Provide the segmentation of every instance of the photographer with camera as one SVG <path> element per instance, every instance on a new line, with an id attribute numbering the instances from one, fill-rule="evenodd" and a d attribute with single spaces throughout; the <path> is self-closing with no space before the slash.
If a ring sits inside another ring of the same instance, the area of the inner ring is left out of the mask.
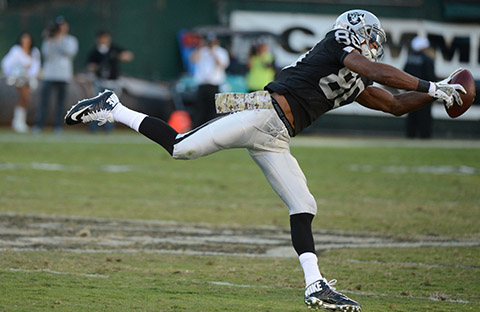
<path id="1" fill-rule="evenodd" d="M 57 94 L 56 109 L 53 124 L 55 133 L 59 134 L 62 132 L 63 124 L 64 105 L 68 83 L 73 78 L 73 60 L 77 53 L 78 49 L 78 40 L 73 36 L 69 34 L 69 25 L 63 16 L 59 16 L 55 20 L 44 32 L 44 40 L 42 44 L 41 50 L 43 57 L 41 101 L 38 110 L 34 132 L 38 133 L 43 130 L 46 120 L 51 93 L 55 90 Z"/>
<path id="2" fill-rule="evenodd" d="M 230 62 L 228 51 L 219 45 L 219 41 L 214 33 L 210 33 L 200 45 L 192 54 L 191 60 L 194 65 L 194 81 L 198 84 L 197 101 L 196 109 L 193 118 L 194 126 L 198 126 L 216 117 L 215 104 L 214 102 L 215 94 L 219 92 L 220 85 L 224 84 L 226 80 L 226 69 Z"/>

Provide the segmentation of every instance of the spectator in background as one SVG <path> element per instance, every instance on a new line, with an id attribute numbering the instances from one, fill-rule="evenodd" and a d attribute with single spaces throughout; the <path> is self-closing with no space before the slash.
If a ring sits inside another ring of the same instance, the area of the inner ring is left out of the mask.
<path id="1" fill-rule="evenodd" d="M 89 53 L 87 61 L 87 70 L 94 75 L 93 83 L 95 91 L 93 92 L 98 93 L 104 91 L 105 89 L 109 89 L 113 91 L 120 97 L 122 92 L 122 88 L 118 81 L 120 74 L 120 69 L 119 62 L 131 62 L 135 55 L 130 51 L 124 49 L 112 44 L 112 39 L 110 34 L 105 31 L 99 31 L 96 36 L 96 45 Z M 94 123 L 89 123 L 90 130 L 94 131 L 100 128 Z M 113 129 L 113 123 L 104 129 L 108 131 Z"/>
<path id="2" fill-rule="evenodd" d="M 406 72 L 422 79 L 430 81 L 436 81 L 437 79 L 434 68 L 434 61 L 426 52 L 430 46 L 429 39 L 418 36 L 412 40 L 411 45 L 412 52 L 409 55 L 404 70 Z M 411 112 L 407 115 L 406 134 L 407 138 L 413 138 L 418 137 L 424 139 L 431 138 L 432 134 L 432 124 L 431 105 L 426 106 L 413 112 Z"/>
<path id="3" fill-rule="evenodd" d="M 63 123 L 63 115 L 65 111 L 64 105 L 68 83 L 73 78 L 73 60 L 77 53 L 78 49 L 78 42 L 76 38 L 69 34 L 69 25 L 64 17 L 60 16 L 55 19 L 54 23 L 47 28 L 44 34 L 44 39 L 41 49 L 44 63 L 43 64 L 41 101 L 37 113 L 37 117 L 34 132 L 38 133 L 43 130 L 46 121 L 50 97 L 53 90 L 55 90 L 57 94 L 56 111 L 54 117 L 54 131 L 58 134 L 62 133 Z"/>
<path id="4" fill-rule="evenodd" d="M 218 40 L 214 34 L 209 34 L 204 42 L 192 53 L 191 60 L 195 64 L 194 79 L 198 86 L 197 102 L 193 121 L 195 127 L 200 125 L 216 116 L 215 103 L 214 94 L 219 92 L 219 88 L 226 80 L 226 69 L 230 63 L 228 51 L 220 46 Z"/>
<path id="5" fill-rule="evenodd" d="M 41 58 L 40 51 L 34 45 L 31 34 L 27 32 L 22 32 L 19 37 L 17 44 L 12 47 L 8 53 L 2 60 L 1 64 L 2 70 L 7 79 L 7 84 L 16 87 L 19 93 L 19 101 L 15 107 L 12 122 L 12 127 L 14 131 L 21 133 L 28 132 L 29 129 L 26 121 L 27 117 L 27 110 L 30 102 L 31 94 L 31 90 L 36 88 L 38 83 L 37 78 L 40 70 L 41 62 Z"/>
<path id="6" fill-rule="evenodd" d="M 263 90 L 266 85 L 270 82 L 274 80 L 275 76 L 274 58 L 272 54 L 269 50 L 269 47 L 267 43 L 264 39 L 261 39 L 257 42 L 256 42 L 252 48 L 252 51 L 249 57 L 248 65 L 249 70 L 247 74 L 247 85 L 250 91 L 254 91 Z"/>

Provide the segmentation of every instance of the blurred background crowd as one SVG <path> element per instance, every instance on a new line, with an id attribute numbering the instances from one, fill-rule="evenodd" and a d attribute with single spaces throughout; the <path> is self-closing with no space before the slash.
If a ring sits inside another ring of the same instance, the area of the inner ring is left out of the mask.
<path id="1" fill-rule="evenodd" d="M 45 131 L 52 131 L 59 135 L 63 133 L 63 117 L 70 106 L 79 100 L 96 94 L 106 88 L 115 90 L 125 105 L 166 120 L 181 133 L 215 117 L 214 94 L 220 92 L 247 92 L 261 90 L 285 66 L 294 61 L 324 36 L 340 13 L 353 8 L 362 8 L 377 14 L 388 34 L 384 61 L 426 80 L 442 79 L 458 67 L 470 69 L 475 79 L 480 82 L 480 2 L 473 0 L 397 0 L 393 1 L 347 0 L 334 3 L 326 0 L 291 1 L 279 0 L 147 0 L 141 1 L 115 0 L 56 1 L 52 0 L 0 0 L 0 51 L 2 74 L 0 78 L 0 124 L 17 132 L 39 134 Z M 369 112 L 354 104 L 328 113 L 307 129 L 306 133 L 399 136 L 422 139 L 458 137 L 480 138 L 480 107 L 478 98 L 468 113 L 457 119 L 449 119 L 440 102 L 400 119 L 380 113 Z M 92 133 L 100 130 L 94 125 L 86 129 Z M 102 128 L 108 132 L 114 128 L 110 125 Z"/>

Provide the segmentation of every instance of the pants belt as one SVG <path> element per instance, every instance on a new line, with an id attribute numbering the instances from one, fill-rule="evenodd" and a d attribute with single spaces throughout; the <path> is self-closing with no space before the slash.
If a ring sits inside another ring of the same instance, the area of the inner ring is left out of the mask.
<path id="1" fill-rule="evenodd" d="M 284 124 L 288 131 L 290 137 L 294 137 L 295 135 L 294 129 L 293 128 L 290 122 L 286 116 L 282 109 L 276 100 L 273 97 L 271 98 L 273 107 L 281 120 Z"/>

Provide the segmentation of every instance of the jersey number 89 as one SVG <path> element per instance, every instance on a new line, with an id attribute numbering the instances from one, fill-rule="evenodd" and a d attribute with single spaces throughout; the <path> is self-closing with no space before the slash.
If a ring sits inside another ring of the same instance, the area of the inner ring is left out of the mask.
<path id="1" fill-rule="evenodd" d="M 332 108 L 336 108 L 342 105 L 342 103 L 346 102 L 349 97 L 356 93 L 358 95 L 366 88 L 362 80 L 358 74 L 349 70 L 348 68 L 344 67 L 338 71 L 338 75 L 334 74 L 333 73 L 319 80 L 319 85 L 325 95 L 327 99 L 333 101 L 334 105 Z"/>
<path id="2" fill-rule="evenodd" d="M 352 45 L 360 49 L 361 45 L 360 41 L 355 35 L 344 29 L 338 29 L 335 33 L 335 38 L 337 42 L 343 44 L 348 45 Z"/>

